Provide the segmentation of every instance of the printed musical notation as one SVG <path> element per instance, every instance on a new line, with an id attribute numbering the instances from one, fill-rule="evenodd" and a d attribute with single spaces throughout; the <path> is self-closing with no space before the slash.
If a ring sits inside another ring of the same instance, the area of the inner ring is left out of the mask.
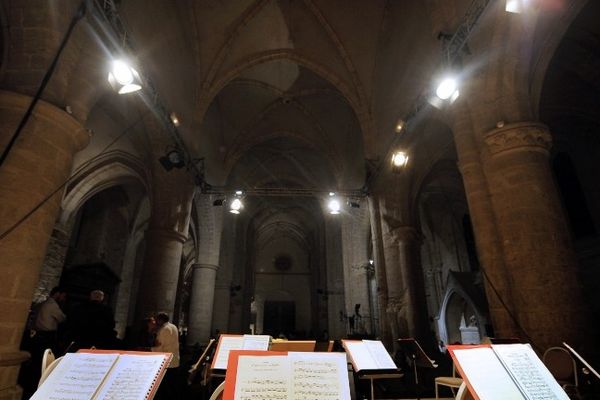
<path id="1" fill-rule="evenodd" d="M 324 354 L 314 353 L 289 353 L 288 355 L 268 356 L 240 356 L 238 361 L 236 379 L 234 400 L 349 400 L 350 398 L 345 355 L 333 353 Z"/>
<path id="2" fill-rule="evenodd" d="M 60 359 L 57 366 L 30 399 L 37 400 L 146 400 L 158 386 L 162 373 L 169 363 L 172 357 L 171 353 L 155 353 L 115 352 L 99 350 L 87 350 L 79 353 L 69 353 Z"/>

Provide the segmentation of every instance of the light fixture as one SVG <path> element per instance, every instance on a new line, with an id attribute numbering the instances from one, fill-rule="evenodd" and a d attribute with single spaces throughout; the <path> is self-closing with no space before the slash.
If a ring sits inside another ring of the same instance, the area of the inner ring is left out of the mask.
<path id="1" fill-rule="evenodd" d="M 374 260 L 373 259 L 369 259 L 368 261 L 370 265 L 373 265 L 374 264 Z"/>
<path id="2" fill-rule="evenodd" d="M 511 13 L 521 13 L 526 5 L 526 0 L 506 0 L 505 7 L 505 11 Z"/>
<path id="3" fill-rule="evenodd" d="M 341 205 L 338 199 L 334 197 L 329 200 L 327 205 L 329 210 L 329 214 L 335 215 L 339 214 L 341 210 Z"/>
<path id="4" fill-rule="evenodd" d="M 232 200 L 229 206 L 229 212 L 233 214 L 240 214 L 241 209 L 243 209 L 243 204 L 241 200 L 242 199 L 236 198 Z"/>
<path id="5" fill-rule="evenodd" d="M 408 158 L 409 158 L 407 153 L 403 151 L 396 151 L 392 156 L 392 157 L 391 161 L 393 166 L 399 168 L 404 167 L 406 166 L 408 162 Z"/>
<path id="6" fill-rule="evenodd" d="M 183 155 L 179 150 L 174 149 L 167 152 L 165 156 L 159 158 L 159 161 L 166 171 L 169 171 L 174 168 L 179 169 L 184 167 L 185 163 Z"/>
<path id="7" fill-rule="evenodd" d="M 125 94 L 134 92 L 140 90 L 142 87 L 141 79 L 137 71 L 122 60 L 114 60 L 112 63 L 111 69 L 108 75 L 108 80 L 111 86 L 120 94 Z"/>
<path id="8" fill-rule="evenodd" d="M 396 132 L 399 133 L 401 132 L 404 127 L 404 121 L 401 119 L 399 119 L 396 124 L 395 129 Z"/>
<path id="9" fill-rule="evenodd" d="M 241 190 L 236 190 L 235 193 L 237 196 L 241 196 L 243 193 L 243 191 Z"/>
<path id="10" fill-rule="evenodd" d="M 458 84 L 456 78 L 449 76 L 447 76 L 441 80 L 437 87 L 436 92 L 437 97 L 443 100 L 450 100 L 451 103 L 457 98 L 459 93 L 458 88 Z"/>
<path id="11" fill-rule="evenodd" d="M 174 126 L 177 127 L 180 125 L 180 121 L 176 113 L 175 112 L 171 112 L 170 117 L 170 119 Z"/>

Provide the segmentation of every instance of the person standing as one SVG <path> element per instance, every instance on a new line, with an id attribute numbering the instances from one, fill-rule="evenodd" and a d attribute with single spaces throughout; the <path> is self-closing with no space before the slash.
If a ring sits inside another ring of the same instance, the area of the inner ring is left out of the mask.
<path id="1" fill-rule="evenodd" d="M 179 334 L 177 326 L 169 322 L 169 318 L 168 314 L 161 312 L 155 317 L 156 323 L 158 329 L 156 334 L 155 345 L 150 349 L 154 352 L 163 352 L 172 353 L 173 357 L 157 393 L 156 399 L 174 399 L 179 398 L 178 372 L 178 368 L 180 364 L 179 343 Z"/>
<path id="2" fill-rule="evenodd" d="M 47 348 L 51 348 L 54 354 L 58 356 L 58 338 L 57 334 L 59 325 L 65 321 L 66 317 L 60 306 L 65 302 L 67 295 L 66 291 L 58 287 L 56 287 L 51 290 L 49 297 L 44 302 L 39 305 L 35 318 L 33 327 L 35 331 L 36 343 L 42 352 Z"/>

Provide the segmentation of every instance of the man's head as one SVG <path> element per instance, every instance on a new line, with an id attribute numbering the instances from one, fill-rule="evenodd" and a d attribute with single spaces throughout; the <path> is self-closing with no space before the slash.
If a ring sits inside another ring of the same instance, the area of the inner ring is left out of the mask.
<path id="1" fill-rule="evenodd" d="M 156 315 L 156 321 L 158 325 L 162 325 L 168 322 L 169 322 L 169 316 L 167 313 L 161 312 Z"/>
<path id="2" fill-rule="evenodd" d="M 59 303 L 63 302 L 66 300 L 67 294 L 66 290 L 63 289 L 65 288 L 58 287 L 54 287 L 50 292 L 49 296 Z"/>
<path id="3" fill-rule="evenodd" d="M 92 292 L 91 290 L 89 297 L 90 301 L 98 303 L 102 303 L 104 300 L 104 292 L 100 290 L 93 290 Z"/>

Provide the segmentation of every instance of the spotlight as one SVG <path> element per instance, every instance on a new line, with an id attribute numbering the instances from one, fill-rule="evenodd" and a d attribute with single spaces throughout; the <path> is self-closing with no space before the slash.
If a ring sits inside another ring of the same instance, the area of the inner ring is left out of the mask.
<path id="1" fill-rule="evenodd" d="M 370 265 L 373 265 L 374 264 L 374 260 L 373 259 L 369 259 L 368 261 Z"/>
<path id="2" fill-rule="evenodd" d="M 391 160 L 394 167 L 398 167 L 398 168 L 407 166 L 408 158 L 409 158 L 406 152 L 400 151 L 396 151 L 393 155 Z"/>
<path id="3" fill-rule="evenodd" d="M 352 208 L 360 208 L 360 203 L 357 201 L 348 200 L 347 204 Z"/>
<path id="4" fill-rule="evenodd" d="M 526 5 L 527 0 L 506 0 L 505 7 L 505 11 L 511 13 L 521 13 Z"/>
<path id="5" fill-rule="evenodd" d="M 217 199 L 213 201 L 213 206 L 223 206 L 224 202 L 225 204 L 225 199 Z"/>
<path id="6" fill-rule="evenodd" d="M 451 77 L 445 77 L 438 86 L 436 90 L 436 94 L 440 99 L 445 100 L 450 99 L 451 102 L 455 100 L 458 95 L 457 82 L 455 78 Z"/>
<path id="7" fill-rule="evenodd" d="M 404 121 L 401 119 L 399 119 L 396 124 L 395 129 L 396 132 L 399 133 L 401 132 L 404 126 Z"/>
<path id="8" fill-rule="evenodd" d="M 335 198 L 330 199 L 328 203 L 328 207 L 329 211 L 330 214 L 335 215 L 340 213 L 341 207 L 340 203 L 338 199 L 334 197 Z"/>
<path id="9" fill-rule="evenodd" d="M 176 113 L 175 112 L 171 112 L 170 117 L 171 121 L 175 127 L 179 127 L 180 123 L 180 121 Z"/>
<path id="10" fill-rule="evenodd" d="M 242 201 L 238 198 L 235 198 L 230 204 L 229 208 L 230 206 L 229 212 L 233 214 L 240 214 L 241 209 L 243 209 L 243 205 Z"/>
<path id="11" fill-rule="evenodd" d="M 174 168 L 178 169 L 183 168 L 185 164 L 183 156 L 177 149 L 169 151 L 165 156 L 159 158 L 159 161 L 166 171 L 169 171 Z"/>
<path id="12" fill-rule="evenodd" d="M 112 67 L 108 76 L 108 80 L 111 86 L 120 94 L 125 94 L 134 92 L 140 90 L 142 87 L 141 79 L 137 71 L 122 60 L 116 60 L 112 62 Z"/>

